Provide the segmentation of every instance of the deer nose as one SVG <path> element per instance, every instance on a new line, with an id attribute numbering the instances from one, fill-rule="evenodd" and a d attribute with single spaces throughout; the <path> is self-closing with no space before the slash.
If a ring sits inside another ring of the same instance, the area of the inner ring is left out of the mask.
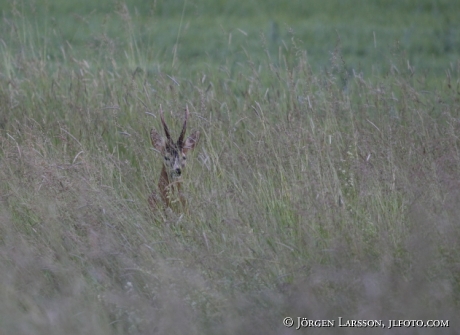
<path id="1" fill-rule="evenodd" d="M 175 171 L 178 176 L 182 175 L 181 174 L 181 169 L 179 168 L 178 167 Z"/>

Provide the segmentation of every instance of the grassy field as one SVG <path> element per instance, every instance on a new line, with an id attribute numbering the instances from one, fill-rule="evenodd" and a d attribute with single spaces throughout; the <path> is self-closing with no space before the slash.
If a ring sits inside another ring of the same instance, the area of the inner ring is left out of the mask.
<path id="1" fill-rule="evenodd" d="M 1 2 L 0 57 L 0 334 L 290 334 L 310 332 L 316 334 L 458 334 L 460 306 L 460 81 L 460 26 L 457 19 L 460 1 L 254 1 L 67 1 Z M 156 188 L 163 158 L 152 149 L 148 133 L 153 126 L 160 131 L 158 112 L 161 103 L 173 132 L 178 135 L 186 103 L 190 110 L 189 134 L 194 128 L 201 131 L 201 141 L 189 158 L 183 184 L 190 208 L 151 212 L 146 199 Z M 450 328 L 404 327 L 388 329 L 388 320 L 448 320 Z M 387 328 L 338 328 L 339 316 L 345 320 L 382 320 Z M 298 316 L 313 320 L 333 320 L 336 327 L 295 330 Z M 294 317 L 294 327 L 283 327 L 283 317 Z"/>

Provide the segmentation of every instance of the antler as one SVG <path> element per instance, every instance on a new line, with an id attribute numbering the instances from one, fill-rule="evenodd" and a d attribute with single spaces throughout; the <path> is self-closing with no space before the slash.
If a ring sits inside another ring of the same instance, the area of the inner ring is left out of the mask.
<path id="1" fill-rule="evenodd" d="M 167 126 L 164 120 L 163 109 L 162 111 L 161 103 L 160 106 L 160 114 L 161 122 L 162 122 L 166 137 L 167 137 L 168 141 L 171 141 L 171 139 L 169 131 Z"/>
<path id="2" fill-rule="evenodd" d="M 182 130 L 180 134 L 179 138 L 177 142 L 178 146 L 181 147 L 183 146 L 183 141 L 185 136 L 186 130 L 187 121 L 189 114 L 188 104 L 187 106 L 186 104 L 186 108 L 185 119 L 183 125 Z"/>

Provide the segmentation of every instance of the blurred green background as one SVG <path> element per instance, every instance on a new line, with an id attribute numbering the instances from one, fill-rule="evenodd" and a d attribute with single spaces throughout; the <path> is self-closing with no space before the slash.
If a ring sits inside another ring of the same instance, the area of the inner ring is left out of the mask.
<path id="1" fill-rule="evenodd" d="M 460 302 L 460 191 L 460 79 L 460 1 L 359 0 L 131 1 L 92 0 L 14 1 L 0 0 L 0 301 L 0 334 L 60 334 L 293 334 L 281 322 L 287 316 L 337 320 L 338 316 L 356 319 L 451 319 L 448 335 L 457 328 Z M 179 134 L 186 104 L 190 110 L 189 135 L 193 129 L 201 131 L 200 143 L 189 157 L 183 184 L 189 202 L 188 213 L 150 210 L 147 196 L 156 191 L 163 158 L 152 150 L 148 131 L 161 128 L 158 114 L 160 103 L 173 134 Z M 415 328 L 416 333 L 439 334 L 440 328 Z M 312 329 L 312 334 L 336 334 L 338 330 Z M 356 334 L 355 328 L 342 328 L 341 334 Z M 392 334 L 408 334 L 405 328 L 392 330 Z"/>
<path id="2" fill-rule="evenodd" d="M 300 52 L 306 52 L 310 66 L 317 71 L 327 70 L 332 52 L 339 49 L 343 64 L 349 73 L 362 72 L 366 75 L 384 75 L 390 68 L 395 54 L 403 54 L 411 68 L 431 75 L 442 76 L 449 67 L 455 67 L 460 55 L 460 2 L 445 0 L 396 0 L 378 1 L 356 0 L 292 0 L 288 1 L 270 0 L 221 1 L 209 0 L 130 1 L 122 2 L 108 0 L 94 1 L 52 1 L 46 0 L 15 2 L 1 0 L 0 5 L 4 21 L 11 20 L 11 25 L 20 24 L 16 19 L 21 16 L 23 24 L 30 24 L 37 38 L 46 37 L 46 55 L 39 55 L 58 62 L 64 61 L 62 45 L 71 45 L 74 53 L 95 63 L 106 60 L 111 64 L 115 58 L 118 66 L 127 65 L 149 71 L 169 71 L 186 74 L 196 73 L 206 67 L 225 66 L 225 71 L 232 73 L 239 64 L 249 59 L 255 63 L 268 56 L 273 64 L 288 62 Z M 15 41 L 5 41 L 9 45 Z"/>

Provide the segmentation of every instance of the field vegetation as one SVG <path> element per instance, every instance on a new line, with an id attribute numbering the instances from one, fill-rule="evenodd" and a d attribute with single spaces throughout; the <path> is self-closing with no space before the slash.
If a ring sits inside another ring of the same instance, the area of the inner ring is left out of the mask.
<path id="1" fill-rule="evenodd" d="M 1 1 L 0 55 L 0 334 L 293 334 L 299 331 L 282 325 L 283 317 L 335 320 L 336 327 L 299 330 L 319 334 L 383 333 L 386 329 L 337 328 L 338 318 L 361 320 L 449 320 L 450 328 L 396 328 L 391 334 L 457 334 L 460 309 L 460 25 L 457 18 L 460 1 L 294 1 L 78 1 Z M 163 158 L 152 149 L 148 133 L 152 127 L 161 130 L 158 115 L 160 103 L 173 133 L 178 136 L 186 104 L 190 110 L 189 134 L 195 128 L 201 131 L 200 143 L 188 159 L 183 183 L 189 207 L 153 212 L 146 199 L 156 188 Z"/>

